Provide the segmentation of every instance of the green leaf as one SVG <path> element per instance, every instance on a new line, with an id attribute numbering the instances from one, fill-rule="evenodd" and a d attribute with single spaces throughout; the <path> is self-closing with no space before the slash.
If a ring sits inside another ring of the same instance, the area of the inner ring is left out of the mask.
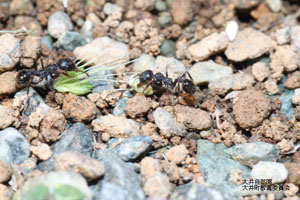
<path id="1" fill-rule="evenodd" d="M 54 200 L 84 200 L 85 196 L 81 191 L 74 187 L 70 185 L 63 184 L 56 186 L 54 189 Z"/>
<path id="2" fill-rule="evenodd" d="M 34 186 L 27 191 L 22 198 L 22 200 L 48 200 L 49 198 L 49 191 L 47 186 L 43 185 L 36 185 Z"/>
<path id="3" fill-rule="evenodd" d="M 155 92 L 154 91 L 151 85 L 150 84 L 147 88 L 147 83 L 143 84 L 140 84 L 140 80 L 136 77 L 134 77 L 130 79 L 128 83 L 137 93 L 141 93 L 145 95 L 151 95 Z"/>

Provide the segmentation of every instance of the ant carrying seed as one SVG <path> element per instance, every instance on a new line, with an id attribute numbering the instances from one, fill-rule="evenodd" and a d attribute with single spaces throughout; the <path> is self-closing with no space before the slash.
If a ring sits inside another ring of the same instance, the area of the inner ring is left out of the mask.
<path id="1" fill-rule="evenodd" d="M 52 80 L 58 78 L 60 74 L 65 74 L 63 75 L 69 76 L 66 72 L 71 71 L 80 72 L 76 66 L 76 65 L 71 59 L 67 58 L 62 58 L 58 62 L 48 65 L 45 69 L 44 66 L 42 59 L 41 61 L 42 67 L 43 69 L 35 71 L 36 70 L 30 70 L 24 69 L 18 72 L 17 77 L 17 81 L 19 85 L 26 85 L 27 87 L 27 96 L 28 98 L 29 90 L 29 86 L 31 86 L 35 85 L 45 79 L 50 87 L 51 85 L 49 82 L 48 78 L 49 76 Z M 39 81 L 38 82 L 33 84 L 33 78 L 35 77 L 39 77 Z M 84 73 L 88 76 L 89 76 L 86 72 L 82 72 Z"/>

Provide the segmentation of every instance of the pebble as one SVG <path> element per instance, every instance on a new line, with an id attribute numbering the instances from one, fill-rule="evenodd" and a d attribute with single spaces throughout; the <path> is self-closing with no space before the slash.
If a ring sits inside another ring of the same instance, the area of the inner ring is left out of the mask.
<path id="1" fill-rule="evenodd" d="M 0 161 L 0 183 L 4 183 L 10 180 L 12 174 L 12 170 L 10 166 L 6 163 L 2 161 Z M 1 194 L 0 196 L 1 198 Z"/>
<path id="2" fill-rule="evenodd" d="M 168 138 L 172 136 L 183 136 L 187 133 L 186 132 L 184 125 L 179 123 L 175 120 L 175 117 L 164 109 L 160 107 L 153 112 L 153 114 L 154 120 L 156 125 L 157 125 L 161 132 L 164 137 Z"/>
<path id="3" fill-rule="evenodd" d="M 235 40 L 238 32 L 238 27 L 239 29 L 237 22 L 233 20 L 231 20 L 227 25 L 225 31 L 229 41 L 231 42 Z"/>
<path id="4" fill-rule="evenodd" d="M 124 96 L 118 101 L 113 110 L 113 115 L 118 116 L 126 115 L 125 114 L 125 109 L 127 106 L 128 99 L 133 97 L 133 94 L 128 90 L 124 92 L 122 96 Z"/>
<path id="5" fill-rule="evenodd" d="M 227 47 L 229 43 L 228 38 L 225 32 L 224 31 L 219 33 L 214 33 L 204 38 L 199 42 L 190 46 L 187 50 L 187 54 L 188 58 L 192 59 L 192 60 L 197 62 L 202 61 L 210 57 L 211 56 L 221 52 L 225 50 Z"/>
<path id="6" fill-rule="evenodd" d="M 93 41 L 93 28 L 94 26 L 92 22 L 88 20 L 86 20 L 81 28 L 79 32 L 80 32 L 80 33 L 84 38 L 87 43 L 89 43 Z"/>
<path id="7" fill-rule="evenodd" d="M 62 133 L 59 140 L 53 144 L 51 146 L 51 150 L 53 153 L 52 157 L 49 159 L 40 163 L 39 162 L 38 168 L 42 171 L 49 171 L 54 170 L 55 160 L 58 155 L 63 152 L 70 151 L 72 151 L 80 153 L 89 156 L 91 156 L 93 149 L 93 139 L 90 131 L 81 123 L 76 123 Z"/>
<path id="8" fill-rule="evenodd" d="M 158 25 L 162 28 L 166 27 L 166 25 L 168 25 L 172 20 L 172 18 L 171 13 L 167 12 L 161 12 L 159 15 L 159 16 L 157 20 Z"/>
<path id="9" fill-rule="evenodd" d="M 161 50 L 161 54 L 162 56 L 171 57 L 175 57 L 176 53 L 176 43 L 172 40 L 164 40 L 163 44 L 162 42 Z"/>
<path id="10" fill-rule="evenodd" d="M 104 165 L 98 161 L 94 159 L 89 156 L 75 152 L 68 151 L 66 152 L 61 153 L 56 157 L 55 168 L 58 171 L 71 171 L 76 173 L 80 173 L 83 176 L 89 181 L 94 180 L 104 175 L 105 171 Z"/>
<path id="11" fill-rule="evenodd" d="M 233 111 L 235 118 L 235 119 L 239 126 L 243 128 L 243 129 L 247 129 L 258 126 L 269 114 L 270 110 L 270 100 L 262 91 L 250 90 L 244 90 L 246 91 L 241 91 L 234 100 L 233 105 Z"/>
<path id="12" fill-rule="evenodd" d="M 0 160 L 10 165 L 14 163 L 19 164 L 20 164 L 29 157 L 30 152 L 29 151 L 29 145 L 25 138 L 17 129 L 13 128 L 7 128 L 1 131 L 0 132 Z"/>
<path id="13" fill-rule="evenodd" d="M 248 10 L 252 8 L 257 6 L 261 1 L 259 0 L 252 0 L 248 1 L 242 0 L 235 0 L 234 3 L 235 7 L 238 9 L 244 10 Z"/>
<path id="14" fill-rule="evenodd" d="M 47 47 L 48 51 L 52 51 L 53 49 L 53 40 L 51 36 L 49 35 L 44 35 L 41 39 L 41 46 L 44 47 L 44 46 Z"/>
<path id="15" fill-rule="evenodd" d="M 37 57 L 41 52 L 41 37 L 37 36 L 30 36 L 30 35 L 25 37 L 21 45 L 21 49 L 23 50 L 23 54 L 22 57 L 29 57 L 27 58 L 21 58 L 20 62 L 21 62 L 22 65 L 28 68 L 29 68 L 33 67 L 37 58 Z"/>
<path id="16" fill-rule="evenodd" d="M 284 163 L 285 168 L 288 170 L 288 177 L 286 182 L 296 184 L 294 185 L 300 186 L 300 164 L 298 163 Z"/>
<path id="17" fill-rule="evenodd" d="M 95 13 L 92 12 L 88 14 L 86 18 L 86 21 L 90 21 L 94 27 L 99 26 L 97 25 L 101 24 L 101 20 L 99 18 Z"/>
<path id="18" fill-rule="evenodd" d="M 280 65 L 284 68 L 283 69 L 289 72 L 293 71 L 299 68 L 299 57 L 296 50 L 292 47 L 288 45 L 283 45 L 285 46 L 278 46 L 274 49 L 276 50 L 274 54 L 271 55 L 271 61 L 270 65 L 271 69 L 274 68 L 279 68 L 276 66 L 272 66 L 275 65 Z"/>
<path id="19" fill-rule="evenodd" d="M 0 184 L 0 199 L 3 200 L 11 200 L 12 196 L 12 192 L 10 188 L 9 190 L 9 187 L 3 184 Z"/>
<path id="20" fill-rule="evenodd" d="M 198 200 L 200 196 L 202 199 L 209 200 L 223 200 L 223 198 L 220 192 L 211 188 L 198 184 L 193 183 L 189 183 L 187 184 L 181 185 L 175 188 L 175 189 L 170 198 L 170 200 Z"/>
<path id="21" fill-rule="evenodd" d="M 299 87 L 300 87 L 300 72 L 298 71 L 296 71 L 291 74 L 290 75 L 284 83 L 284 87 L 290 89 L 295 89 Z"/>
<path id="22" fill-rule="evenodd" d="M 193 79 L 193 82 L 197 85 L 206 84 L 210 82 L 218 79 L 232 74 L 233 72 L 232 68 L 227 66 L 220 65 L 211 60 L 208 61 L 196 63 L 190 68 L 189 72 L 191 75 Z"/>
<path id="23" fill-rule="evenodd" d="M 84 97 L 80 97 L 76 95 L 70 93 L 66 95 L 65 96 L 62 109 L 64 113 L 67 118 L 71 118 L 76 121 L 83 121 L 92 120 L 96 115 L 99 111 L 95 104 L 91 101 L 89 100 Z"/>
<path id="24" fill-rule="evenodd" d="M 55 38 L 59 38 L 64 33 L 73 29 L 73 25 L 71 20 L 69 16 L 64 12 L 63 11 L 59 11 L 54 13 L 49 17 L 48 22 L 48 31 L 51 36 Z"/>
<path id="25" fill-rule="evenodd" d="M 273 95 L 277 93 L 279 93 L 279 91 L 276 81 L 270 79 L 264 82 L 264 86 L 267 91 L 268 95 Z"/>
<path id="26" fill-rule="evenodd" d="M 160 167 L 159 162 L 155 159 L 149 157 L 145 157 L 141 162 L 141 176 L 144 177 L 144 190 L 146 194 L 150 197 L 153 196 L 153 197 L 165 199 L 171 194 L 172 186 L 169 180 L 168 176 L 167 176 L 160 171 Z"/>
<path id="27" fill-rule="evenodd" d="M 26 100 L 26 104 L 28 100 L 28 106 L 25 113 L 24 109 L 22 114 L 28 116 L 38 108 L 38 107 L 42 108 L 42 112 L 45 113 L 48 111 L 49 107 L 44 101 L 42 97 L 31 87 L 29 89 L 28 98 L 30 99 L 27 99 L 27 90 L 26 88 L 20 91 L 15 94 L 13 102 L 14 106 L 15 107 L 20 109 L 24 108 L 25 102 Z"/>
<path id="28" fill-rule="evenodd" d="M 92 60 L 92 59 L 97 57 L 97 59 L 95 59 L 93 63 L 98 64 L 104 63 L 110 61 L 110 63 L 114 63 L 118 62 L 123 61 L 125 62 L 129 60 L 129 49 L 127 45 L 121 42 L 118 42 L 108 37 L 100 37 L 102 38 L 97 38 L 95 39 L 90 43 L 84 46 L 75 48 L 73 52 L 77 59 L 81 59 L 85 58 L 85 60 Z"/>
<path id="29" fill-rule="evenodd" d="M 32 146 L 30 147 L 30 151 L 40 159 L 38 160 L 48 160 L 53 154 L 51 150 L 49 145 L 45 143 L 39 143 L 38 146 Z"/>
<path id="30" fill-rule="evenodd" d="M 34 8 L 31 0 L 12 0 L 10 4 L 10 8 L 9 11 L 11 15 L 31 15 L 33 11 Z"/>
<path id="31" fill-rule="evenodd" d="M 16 74 L 15 72 L 7 72 L 0 74 L 0 96 L 3 96 L 13 94 L 15 93 L 17 89 L 17 85 Z"/>
<path id="32" fill-rule="evenodd" d="M 125 109 L 126 114 L 132 118 L 135 118 L 143 116 L 146 114 L 147 114 L 151 107 L 151 100 L 150 98 L 146 98 L 146 96 L 141 94 L 137 94 L 132 98 L 128 99 L 127 105 Z"/>
<path id="33" fill-rule="evenodd" d="M 246 143 L 235 145 L 234 146 L 224 150 L 227 153 L 234 159 L 247 166 L 252 167 L 256 164 L 261 161 L 268 161 L 275 162 L 277 161 L 279 157 L 278 150 L 277 150 L 275 145 L 263 142 L 255 142 L 253 143 Z"/>
<path id="34" fill-rule="evenodd" d="M 111 15 L 115 13 L 122 13 L 123 9 L 123 8 L 115 4 L 111 3 L 106 3 L 103 8 L 103 12 L 107 15 Z"/>
<path id="35" fill-rule="evenodd" d="M 246 28 L 238 33 L 237 37 L 235 41 L 230 43 L 229 44 L 225 52 L 226 57 L 230 60 L 237 62 L 241 62 L 246 60 L 251 59 L 257 58 L 273 49 L 275 43 L 270 37 L 259 31 L 255 30 L 251 28 Z"/>
<path id="36" fill-rule="evenodd" d="M 178 105 L 176 106 L 175 107 L 175 113 L 176 119 L 179 123 L 184 124 L 185 127 L 190 130 L 195 131 L 199 131 L 203 130 L 208 129 L 212 126 L 212 121 L 210 115 L 206 112 L 198 108 L 189 107 L 189 106 Z"/>
<path id="37" fill-rule="evenodd" d="M 165 11 L 167 9 L 167 5 L 165 1 L 160 0 L 156 0 L 155 3 L 155 9 L 158 11 Z"/>
<path id="38" fill-rule="evenodd" d="M 174 0 L 172 3 L 171 10 L 174 23 L 181 25 L 183 25 L 191 21 L 193 18 L 194 13 L 193 12 L 193 2 L 190 0 L 183 0 L 185 1 L 179 0 Z"/>
<path id="39" fill-rule="evenodd" d="M 13 123 L 17 121 L 18 112 L 11 108 L 1 105 L 0 106 L 0 128 L 1 130 L 6 128 L 13 124 Z"/>
<path id="40" fill-rule="evenodd" d="M 217 144 L 211 142 L 207 140 L 198 140 L 197 145 L 197 155 L 198 163 L 200 170 L 200 172 L 204 175 L 205 181 L 211 185 L 213 189 L 215 189 L 219 191 L 225 199 L 238 199 L 240 192 L 238 189 L 238 186 L 232 183 L 229 178 L 237 170 L 241 171 L 241 175 L 244 179 L 248 179 L 250 175 L 250 169 L 239 162 L 230 158 L 230 156 L 224 151 L 226 147 L 223 143 Z"/>
<path id="41" fill-rule="evenodd" d="M 290 32 L 291 42 L 291 46 L 294 47 L 295 47 L 295 50 L 296 48 L 299 54 L 300 50 L 300 26 L 292 26 Z"/>
<path id="42" fill-rule="evenodd" d="M 186 70 L 186 68 L 182 62 L 172 57 L 169 57 L 159 56 L 156 58 L 155 65 L 156 67 L 153 72 L 155 73 L 159 72 L 165 75 L 166 75 L 166 70 L 168 73 L 168 77 L 174 79 L 178 78 L 178 76 L 182 75 Z"/>
<path id="43" fill-rule="evenodd" d="M 289 119 L 293 115 L 294 111 L 291 101 L 291 99 L 293 95 L 294 91 L 293 90 L 289 90 L 284 87 L 282 82 L 287 78 L 285 77 L 284 76 L 278 87 L 282 92 L 278 97 L 281 101 L 281 105 L 280 112 L 284 113 Z"/>
<path id="44" fill-rule="evenodd" d="M 285 28 L 277 29 L 275 32 L 275 36 L 276 40 L 279 45 L 284 45 L 289 43 L 291 39 L 290 34 L 291 30 L 290 27 L 283 27 Z"/>
<path id="45" fill-rule="evenodd" d="M 252 75 L 254 76 L 257 81 L 261 82 L 265 80 L 270 74 L 270 70 L 269 69 L 264 62 L 259 62 L 255 63 L 252 67 Z"/>
<path id="46" fill-rule="evenodd" d="M 155 58 L 151 55 L 147 54 L 143 54 L 134 62 L 133 67 L 133 71 L 138 72 L 143 72 L 147 70 L 151 70 L 153 71 L 155 67 Z"/>
<path id="47" fill-rule="evenodd" d="M 282 6 L 282 1 L 280 0 L 266 0 L 267 5 L 270 7 L 273 12 L 279 12 L 281 10 Z"/>
<path id="48" fill-rule="evenodd" d="M 62 48 L 68 51 L 72 51 L 77 47 L 85 45 L 87 43 L 86 39 L 82 35 L 77 32 L 70 31 L 66 31 L 62 33 L 61 33 L 59 37 L 58 36 L 58 40 L 54 43 L 54 47 L 58 48 Z"/>
<path id="49" fill-rule="evenodd" d="M 157 0 L 136 0 L 134 4 L 137 9 L 144 11 L 151 11 L 154 7 L 155 1 Z"/>
<path id="50" fill-rule="evenodd" d="M 138 135 L 140 134 L 140 127 L 138 123 L 131 119 L 128 119 L 124 117 L 119 116 L 115 116 L 110 114 L 109 115 L 101 116 L 96 119 L 92 121 L 92 126 L 94 130 L 95 131 L 100 132 L 104 132 L 108 134 L 112 137 L 116 137 L 127 138 L 131 136 Z"/>
<path id="51" fill-rule="evenodd" d="M 188 151 L 185 145 L 183 143 L 182 145 L 178 145 L 174 146 L 167 151 L 166 151 L 165 155 L 168 160 L 172 162 L 176 162 L 174 163 L 179 164 L 183 162 L 184 162 L 188 154 Z"/>
<path id="52" fill-rule="evenodd" d="M 288 172 L 284 165 L 281 163 L 272 162 L 266 161 L 261 161 L 254 165 L 251 172 L 251 177 L 254 179 L 271 179 L 273 184 L 276 183 L 280 183 L 284 182 L 287 178 L 288 174 Z"/>
<path id="53" fill-rule="evenodd" d="M 93 195 L 87 184 L 86 180 L 79 174 L 73 172 L 67 171 L 59 171 L 55 172 L 50 172 L 46 174 L 38 175 L 28 179 L 22 186 L 14 195 L 13 199 L 15 200 L 32 199 L 36 199 L 37 197 L 41 199 L 49 199 L 53 197 L 57 199 L 79 199 L 92 200 Z"/>
<path id="54" fill-rule="evenodd" d="M 21 15 L 22 16 L 17 15 L 15 18 L 15 22 L 14 20 L 15 26 L 18 29 L 26 28 L 24 29 L 32 31 L 32 34 L 37 34 L 35 35 L 41 36 L 43 34 L 43 30 L 41 25 L 39 21 L 35 18 L 27 16 Z"/>
<path id="55" fill-rule="evenodd" d="M 208 86 L 210 90 L 214 91 L 215 92 L 220 95 L 225 95 L 228 91 L 233 90 L 242 90 L 250 86 L 252 86 L 255 82 L 254 78 L 252 75 L 244 73 L 238 73 L 222 77 L 210 82 Z"/>
<path id="56" fill-rule="evenodd" d="M 105 149 L 106 150 L 99 150 L 94 153 L 93 157 L 103 163 L 105 167 L 105 174 L 104 178 L 100 180 L 95 184 L 89 187 L 92 189 L 94 197 L 101 197 L 101 200 L 109 200 L 113 197 L 117 200 L 126 200 L 130 199 L 135 200 L 144 200 L 145 196 L 144 192 L 141 186 L 141 183 L 138 176 L 132 168 L 128 166 L 125 162 L 120 159 L 119 156 L 109 150 Z"/>
<path id="57" fill-rule="evenodd" d="M 135 160 L 139 158 L 143 155 L 144 155 L 151 149 L 152 145 L 152 139 L 148 136 L 143 136 L 137 135 L 139 136 L 133 136 L 127 139 L 121 141 L 116 144 L 113 145 L 109 145 L 109 147 L 113 152 L 117 153 L 122 160 L 126 162 L 130 161 L 130 162 Z"/>
<path id="58" fill-rule="evenodd" d="M 57 109 L 50 108 L 46 114 L 45 115 L 41 125 L 41 133 L 46 142 L 54 142 L 58 140 L 61 132 L 65 129 L 66 124 L 66 120 L 63 114 L 60 110 L 55 110 Z"/>
<path id="59" fill-rule="evenodd" d="M 292 96 L 292 100 L 291 98 L 293 104 L 300 104 L 300 88 L 298 88 L 294 90 L 294 95 Z"/>
<path id="60" fill-rule="evenodd" d="M 20 39 L 17 38 L 10 34 L 4 34 L 0 36 L 0 72 L 3 72 L 8 71 L 14 69 L 15 66 L 18 62 L 22 54 L 21 50 Z"/>

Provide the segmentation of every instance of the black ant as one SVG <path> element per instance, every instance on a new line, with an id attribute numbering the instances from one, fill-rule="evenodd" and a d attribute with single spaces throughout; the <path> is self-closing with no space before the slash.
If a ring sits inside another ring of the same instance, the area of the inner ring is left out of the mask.
<path id="1" fill-rule="evenodd" d="M 139 77 L 140 82 L 138 86 L 140 87 L 143 84 L 147 84 L 143 92 L 151 85 L 154 89 L 159 89 L 157 90 L 164 89 L 171 90 L 175 88 L 178 83 L 178 94 L 180 91 L 180 83 L 182 86 L 183 91 L 189 94 L 194 94 L 196 90 L 195 84 L 191 81 L 193 80 L 191 76 L 188 71 L 185 72 L 173 81 L 171 78 L 168 78 L 168 74 L 166 71 L 166 77 L 161 73 L 159 72 L 155 74 L 151 70 L 147 70 L 138 75 Z M 188 75 L 191 80 L 184 78 L 187 73 Z"/>
<path id="2" fill-rule="evenodd" d="M 46 68 L 45 69 L 43 63 L 42 59 L 41 62 L 43 69 L 37 71 L 24 69 L 18 72 L 17 79 L 18 84 L 23 85 L 27 85 L 27 96 L 28 98 L 29 90 L 29 86 L 31 86 L 33 77 L 36 76 L 40 78 L 39 82 L 40 82 L 45 79 L 48 83 L 49 87 L 51 85 L 48 80 L 48 76 L 50 76 L 52 80 L 58 77 L 60 73 L 65 74 L 63 75 L 70 76 L 65 72 L 69 71 L 73 71 L 77 72 L 79 71 L 74 62 L 70 59 L 66 58 L 62 58 L 56 63 L 51 64 Z M 86 72 L 82 72 L 84 73 L 88 76 L 89 76 Z"/>

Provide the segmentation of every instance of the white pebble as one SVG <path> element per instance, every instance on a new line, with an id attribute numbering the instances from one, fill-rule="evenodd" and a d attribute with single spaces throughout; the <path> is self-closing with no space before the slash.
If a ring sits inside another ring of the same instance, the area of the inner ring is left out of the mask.
<path id="1" fill-rule="evenodd" d="M 238 25 L 236 21 L 232 20 L 227 24 L 226 29 L 225 31 L 228 37 L 229 41 L 232 41 L 230 42 L 234 41 L 237 35 L 238 31 Z"/>

